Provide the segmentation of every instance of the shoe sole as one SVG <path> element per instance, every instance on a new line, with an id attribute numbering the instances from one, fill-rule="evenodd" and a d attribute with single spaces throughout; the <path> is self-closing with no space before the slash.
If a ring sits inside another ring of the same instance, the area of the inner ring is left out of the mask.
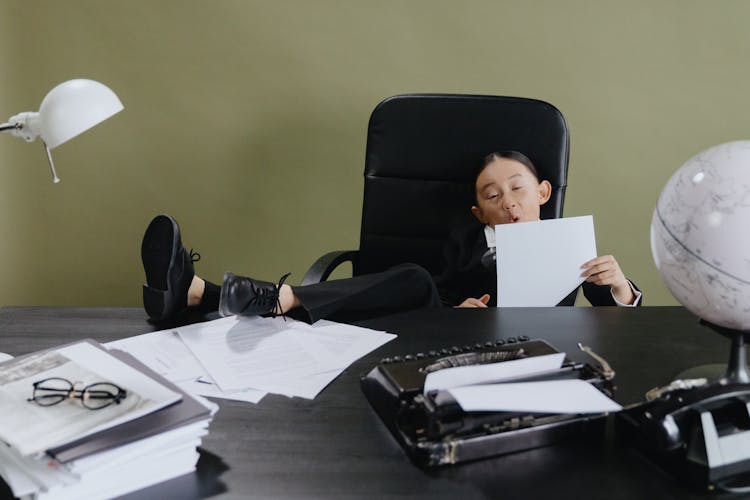
<path id="1" fill-rule="evenodd" d="M 169 285 L 169 269 L 173 269 L 180 240 L 180 233 L 178 224 L 173 218 L 167 215 L 159 215 L 153 219 L 147 228 L 142 241 L 141 254 L 147 284 L 143 286 L 143 301 L 146 312 L 153 320 L 162 320 L 172 315 L 173 311 L 168 310 L 167 304 L 174 304 L 173 296 L 174 292 Z"/>

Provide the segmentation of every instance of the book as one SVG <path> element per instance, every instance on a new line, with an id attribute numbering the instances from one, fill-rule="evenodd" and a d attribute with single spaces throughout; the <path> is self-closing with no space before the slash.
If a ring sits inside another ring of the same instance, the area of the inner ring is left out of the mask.
<path id="1" fill-rule="evenodd" d="M 0 405 L 4 410 L 0 415 L 0 439 L 22 456 L 41 455 L 47 450 L 142 417 L 182 400 L 184 393 L 175 390 L 115 356 L 93 340 L 81 341 L 19 357 L 0 363 Z M 32 401 L 32 395 L 36 395 L 35 383 L 52 378 L 63 380 L 79 391 L 89 384 L 105 382 L 113 384 L 126 391 L 122 399 L 101 409 L 92 410 L 84 406 L 81 399 L 67 399 L 51 406 L 42 406 Z"/>
<path id="2" fill-rule="evenodd" d="M 175 428 L 211 418 L 211 410 L 192 396 L 148 367 L 126 352 L 115 350 L 107 350 L 110 354 L 137 370 L 141 371 L 158 382 L 181 395 L 182 399 L 177 403 L 141 417 L 64 444 L 51 448 L 46 451 L 49 456 L 62 463 L 72 461 L 102 451 L 155 435 Z M 98 347 L 106 350 L 103 346 Z"/>

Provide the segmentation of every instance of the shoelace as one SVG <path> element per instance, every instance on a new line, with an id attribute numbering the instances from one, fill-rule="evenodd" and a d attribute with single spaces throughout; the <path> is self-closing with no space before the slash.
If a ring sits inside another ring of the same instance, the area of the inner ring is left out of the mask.
<path id="1" fill-rule="evenodd" d="M 257 305 L 264 309 L 274 307 L 271 311 L 274 317 L 281 315 L 285 322 L 286 320 L 286 316 L 282 309 L 279 297 L 279 290 L 291 273 L 285 273 L 279 280 L 276 286 L 275 290 L 264 288 L 256 288 L 251 280 L 250 285 L 254 295 L 247 304 Z M 280 314 L 275 313 L 276 307 L 280 311 L 283 311 Z"/>
<path id="2" fill-rule="evenodd" d="M 189 256 L 190 258 L 192 263 L 195 263 L 201 260 L 201 255 L 197 252 L 196 252 L 191 248 L 189 252 Z"/>

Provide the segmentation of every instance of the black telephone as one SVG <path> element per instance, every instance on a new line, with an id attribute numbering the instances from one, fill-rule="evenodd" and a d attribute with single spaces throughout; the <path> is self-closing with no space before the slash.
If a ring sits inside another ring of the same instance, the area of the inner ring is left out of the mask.
<path id="1" fill-rule="evenodd" d="M 750 471 L 750 385 L 739 383 L 719 383 L 707 384 L 704 378 L 686 381 L 676 381 L 664 388 L 652 390 L 647 395 L 649 401 L 628 407 L 617 415 L 618 436 L 633 444 L 663 468 L 690 483 L 709 489 L 719 488 L 728 491 L 732 490 L 724 484 L 737 476 Z"/>

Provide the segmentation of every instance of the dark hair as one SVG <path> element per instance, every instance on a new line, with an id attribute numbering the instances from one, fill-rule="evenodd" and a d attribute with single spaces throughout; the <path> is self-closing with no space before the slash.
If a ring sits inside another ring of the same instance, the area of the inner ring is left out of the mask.
<path id="1" fill-rule="evenodd" d="M 488 165 L 499 159 L 503 158 L 516 161 L 524 165 L 536 179 L 539 183 L 540 178 L 537 170 L 532 161 L 527 156 L 520 152 L 511 150 L 499 151 L 493 152 L 487 155 L 476 169 L 473 178 L 473 188 L 475 201 L 477 200 L 478 194 L 476 190 L 476 183 L 478 178 Z"/>

